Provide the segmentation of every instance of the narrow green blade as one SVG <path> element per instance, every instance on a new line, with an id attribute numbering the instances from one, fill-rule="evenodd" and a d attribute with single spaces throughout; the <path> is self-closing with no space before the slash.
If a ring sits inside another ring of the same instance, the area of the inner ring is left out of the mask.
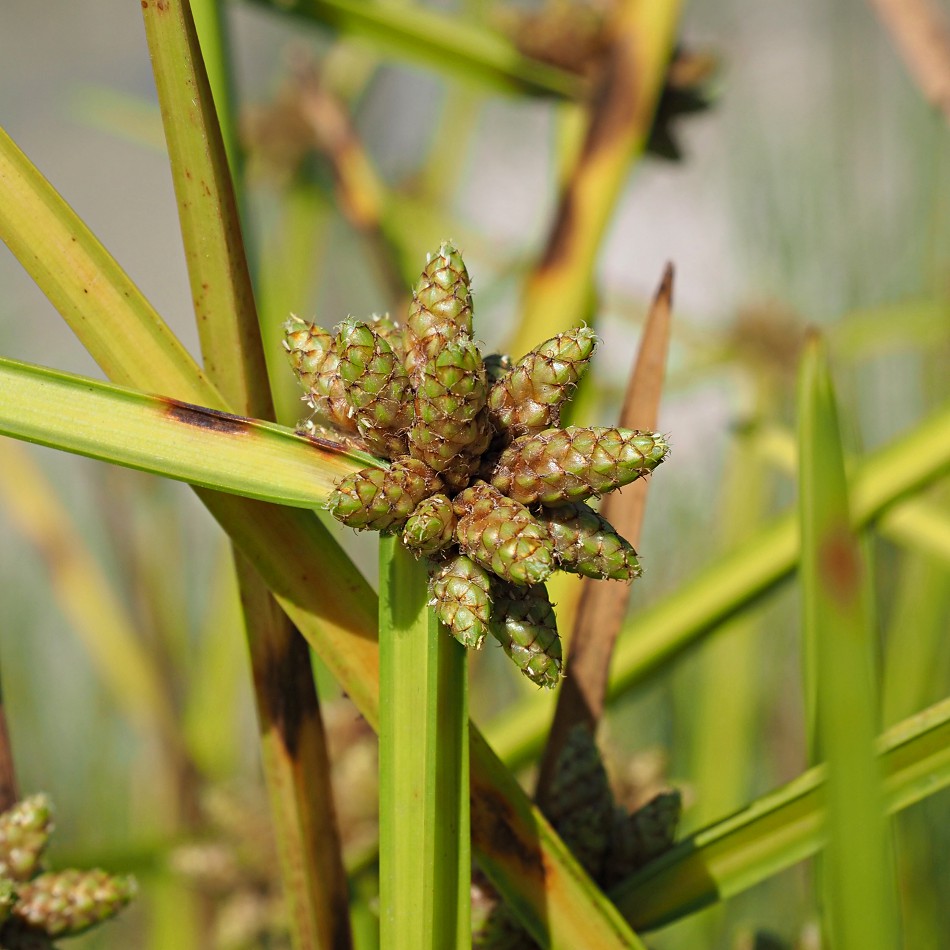
<path id="1" fill-rule="evenodd" d="M 896 903 L 889 826 L 884 814 L 880 769 L 872 748 L 879 720 L 876 684 L 875 635 L 868 612 L 867 569 L 851 526 L 847 485 L 835 400 L 824 347 L 815 335 L 806 344 L 799 384 L 799 502 L 807 731 L 812 759 L 823 758 L 827 765 L 827 841 L 820 877 L 824 898 L 824 920 L 834 946 L 847 950 L 897 947 Z"/>
<path id="2" fill-rule="evenodd" d="M 469 807 L 466 650 L 440 626 L 428 604 L 427 576 L 423 561 L 418 561 L 391 535 L 380 540 L 380 868 L 381 944 L 384 950 L 420 950 L 467 946 L 470 942 L 470 832 Z"/>
<path id="3" fill-rule="evenodd" d="M 326 449 L 288 428 L 162 397 L 150 395 L 77 376 L 0 358 L 0 389 L 5 394 L 0 404 L 0 433 L 44 445 L 203 486 L 271 502 L 307 508 L 321 507 L 338 479 L 375 461 L 371 458 Z"/>
<path id="4" fill-rule="evenodd" d="M 666 925 L 703 907 L 738 894 L 821 850 L 825 841 L 826 801 L 826 767 L 817 766 L 732 816 L 697 832 L 610 892 L 619 908 L 638 929 L 649 930 Z M 950 698 L 898 724 L 880 737 L 877 746 L 884 785 L 886 811 L 892 815 L 950 786 Z"/>

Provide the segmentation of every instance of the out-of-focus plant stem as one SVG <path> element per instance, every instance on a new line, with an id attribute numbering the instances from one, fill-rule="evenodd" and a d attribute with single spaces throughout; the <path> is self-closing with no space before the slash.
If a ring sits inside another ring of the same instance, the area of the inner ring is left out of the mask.
<path id="1" fill-rule="evenodd" d="M 618 6 L 614 38 L 591 103 L 585 138 L 561 195 L 543 256 L 527 279 L 519 325 L 509 350 L 516 358 L 530 350 L 539 341 L 591 318 L 594 268 L 601 243 L 633 161 L 643 154 L 672 50 L 680 9 L 679 0 L 624 0 Z"/>

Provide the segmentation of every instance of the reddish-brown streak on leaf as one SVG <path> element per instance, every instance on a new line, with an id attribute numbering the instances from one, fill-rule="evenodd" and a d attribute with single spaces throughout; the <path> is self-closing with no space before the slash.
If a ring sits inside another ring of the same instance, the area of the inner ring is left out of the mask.
<path id="1" fill-rule="evenodd" d="M 861 569 L 854 540 L 846 528 L 832 530 L 819 544 L 819 563 L 823 579 L 829 591 L 841 605 L 846 607 L 855 603 L 859 595 Z"/>
<path id="2" fill-rule="evenodd" d="M 257 692 L 262 715 L 279 731 L 282 743 L 291 758 L 295 758 L 304 724 L 317 712 L 317 700 L 310 663 L 309 650 L 302 636 L 296 633 L 287 641 L 287 648 L 284 652 L 269 651 L 260 664 L 255 664 Z"/>
<path id="3" fill-rule="evenodd" d="M 496 789 L 480 783 L 473 775 L 471 799 L 471 820 L 474 837 L 479 841 L 481 850 L 493 858 L 508 855 L 520 866 L 519 877 L 543 881 L 546 875 L 539 840 L 525 841 L 518 835 L 510 804 L 500 795 Z"/>
<path id="4" fill-rule="evenodd" d="M 250 429 L 250 421 L 246 417 L 222 411 L 195 405 L 165 397 L 162 399 L 167 405 L 169 415 L 178 421 L 190 425 L 233 434 L 244 434 Z"/>

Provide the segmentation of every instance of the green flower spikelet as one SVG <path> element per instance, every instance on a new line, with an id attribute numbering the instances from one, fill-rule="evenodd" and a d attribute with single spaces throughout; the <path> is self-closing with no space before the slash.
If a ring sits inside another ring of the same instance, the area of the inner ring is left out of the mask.
<path id="1" fill-rule="evenodd" d="M 288 353 L 293 370 L 304 388 L 306 402 L 314 411 L 320 422 L 344 433 L 355 433 L 357 429 L 356 422 L 351 415 L 344 384 L 339 372 L 339 359 L 333 335 L 314 324 L 293 316 L 284 324 L 285 334 L 283 344 Z"/>
<path id="2" fill-rule="evenodd" d="M 597 579 L 632 580 L 642 573 L 636 553 L 632 546 L 613 529 L 609 522 L 583 502 L 574 502 L 551 508 L 541 508 L 536 517 L 546 528 L 554 546 L 555 554 L 559 567 L 566 571 Z"/>
<path id="3" fill-rule="evenodd" d="M 523 674 L 541 687 L 552 688 L 557 685 L 561 673 L 562 657 L 561 643 L 558 635 L 555 615 L 544 585 L 539 584 L 529 587 L 521 587 L 495 579 L 492 583 L 493 613 L 490 631 Z"/>
<path id="4" fill-rule="evenodd" d="M 408 447 L 405 434 L 412 420 L 409 384 L 404 367 L 387 341 L 375 333 L 369 324 L 353 320 L 340 323 L 334 347 L 339 356 L 339 373 L 345 385 L 345 396 L 360 435 L 374 454 L 389 458 L 405 455 Z"/>
<path id="5" fill-rule="evenodd" d="M 438 493 L 422 500 L 415 508 L 406 523 L 402 536 L 403 544 L 412 551 L 420 554 L 430 556 L 444 550 L 453 543 L 455 527 L 457 522 L 452 502 L 446 494 Z"/>
<path id="6" fill-rule="evenodd" d="M 587 428 L 572 426 L 564 429 L 553 428 L 516 439 L 499 457 L 492 480 L 494 487 L 511 498 L 526 505 L 538 503 L 553 506 L 602 494 L 623 486 L 653 471 L 666 457 L 669 446 L 660 434 L 617 428 L 603 427 Z"/>
<path id="7" fill-rule="evenodd" d="M 456 496 L 454 506 L 457 518 L 456 539 L 463 552 L 504 580 L 520 586 L 541 584 L 555 568 L 553 546 L 544 529 L 526 507 L 506 497 L 485 482 L 477 482 Z"/>
<path id="8" fill-rule="evenodd" d="M 442 487 L 442 480 L 420 460 L 404 457 L 394 461 L 388 469 L 367 468 L 347 476 L 340 481 L 328 501 L 328 509 L 338 520 L 353 528 L 386 531 L 402 527 L 418 503 Z"/>
<path id="9" fill-rule="evenodd" d="M 414 289 L 406 326 L 405 338 L 406 368 L 413 385 L 417 387 L 423 363 L 439 354 L 447 342 L 471 338 L 473 326 L 473 314 L 469 275 L 459 252 L 451 243 L 443 242 L 438 252 L 430 256 L 419 281 Z"/>
<path id="10" fill-rule="evenodd" d="M 476 649 L 480 648 L 489 629 L 492 609 L 491 594 L 491 579 L 488 571 L 467 556 L 459 554 L 442 565 L 434 565 L 430 578 L 431 605 L 435 607 L 438 618 L 464 646 Z"/>
<path id="11" fill-rule="evenodd" d="M 567 401 L 587 367 L 595 347 L 596 335 L 585 326 L 558 335 L 541 344 L 520 360 L 518 364 L 491 386 L 488 403 L 492 424 L 497 432 L 514 437 L 541 431 L 560 424 L 561 407 Z"/>

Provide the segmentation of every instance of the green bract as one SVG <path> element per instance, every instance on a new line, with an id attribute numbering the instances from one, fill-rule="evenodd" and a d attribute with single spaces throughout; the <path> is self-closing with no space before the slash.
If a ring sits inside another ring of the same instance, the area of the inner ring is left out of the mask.
<path id="1" fill-rule="evenodd" d="M 418 557 L 429 557 L 430 590 L 438 619 L 466 646 L 478 648 L 489 630 L 524 673 L 541 686 L 556 686 L 561 671 L 561 646 L 544 582 L 556 568 L 597 579 L 631 580 L 641 573 L 635 550 L 583 500 L 606 493 L 652 471 L 667 455 L 668 445 L 660 434 L 615 428 L 559 427 L 562 409 L 589 364 L 597 339 L 588 327 L 573 328 L 552 337 L 515 362 L 502 354 L 482 355 L 473 337 L 473 310 L 470 280 L 459 250 L 445 242 L 428 259 L 415 289 L 404 326 L 388 315 L 342 321 L 333 334 L 293 316 L 286 324 L 284 345 L 314 415 L 305 426 L 329 426 L 341 442 L 368 449 L 382 462 L 341 479 L 327 504 L 331 513 L 349 527 L 401 533 L 401 542 Z"/>

